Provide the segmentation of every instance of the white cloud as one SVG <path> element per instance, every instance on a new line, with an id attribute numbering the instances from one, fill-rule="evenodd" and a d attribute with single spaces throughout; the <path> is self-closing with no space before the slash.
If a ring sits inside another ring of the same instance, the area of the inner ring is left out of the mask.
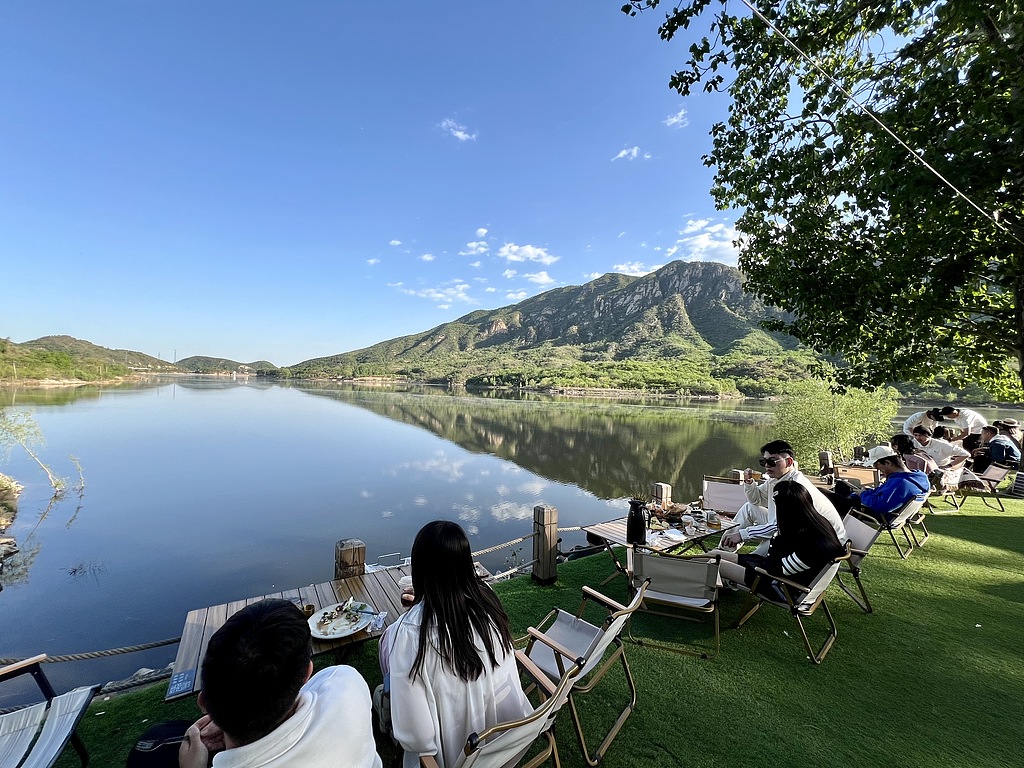
<path id="1" fill-rule="evenodd" d="M 469 256 L 482 255 L 488 252 L 489 248 L 488 244 L 483 241 L 475 241 L 466 243 L 466 251 L 459 251 L 459 255 Z"/>
<path id="2" fill-rule="evenodd" d="M 626 233 L 624 230 L 617 235 L 618 238 L 622 238 Z"/>
<path id="3" fill-rule="evenodd" d="M 426 262 L 431 262 L 435 260 L 435 255 L 428 253 L 419 256 L 419 260 Z"/>
<path id="4" fill-rule="evenodd" d="M 531 519 L 533 515 L 532 507 L 526 504 L 519 504 L 508 501 L 503 501 L 491 506 L 490 511 L 493 518 L 498 521 L 519 520 L 524 520 Z"/>
<path id="5" fill-rule="evenodd" d="M 501 484 L 496 487 L 496 493 L 500 496 L 507 496 L 512 491 L 507 485 Z"/>
<path id="6" fill-rule="evenodd" d="M 668 248 L 665 252 L 666 257 L 671 258 L 679 249 L 679 245 L 673 245 L 672 247 Z"/>
<path id="7" fill-rule="evenodd" d="M 510 301 L 520 301 L 527 297 L 528 293 L 525 291 L 519 291 L 517 292 L 510 292 L 506 294 L 505 298 Z"/>
<path id="8" fill-rule="evenodd" d="M 682 234 L 687 235 L 676 241 L 686 260 L 714 261 L 736 266 L 738 258 L 738 249 L 732 244 L 737 238 L 737 233 L 733 227 L 721 222 L 712 224 L 707 220 L 689 221 Z"/>
<path id="9" fill-rule="evenodd" d="M 441 122 L 440 127 L 446 132 L 457 139 L 461 142 L 470 141 L 475 141 L 477 137 L 477 133 L 470 133 L 467 127 L 450 118 L 446 118 Z"/>
<path id="10" fill-rule="evenodd" d="M 534 479 L 519 485 L 518 491 L 535 496 L 539 496 L 549 484 L 539 479 Z"/>
<path id="11" fill-rule="evenodd" d="M 367 264 L 372 266 L 380 263 L 380 259 L 376 258 L 371 258 L 366 260 Z"/>
<path id="12" fill-rule="evenodd" d="M 368 498 L 372 497 L 373 493 L 367 490 L 362 490 L 359 495 L 363 498 Z"/>
<path id="13" fill-rule="evenodd" d="M 588 274 L 584 274 L 583 277 L 587 280 L 593 280 L 601 277 L 603 273 L 597 272 L 593 272 Z"/>
<path id="14" fill-rule="evenodd" d="M 386 284 L 387 287 L 400 287 L 404 285 L 404 283 L 400 281 L 399 282 L 389 283 Z"/>
<path id="15" fill-rule="evenodd" d="M 502 274 L 506 279 L 511 279 L 517 275 L 517 271 L 512 269 L 505 269 Z"/>
<path id="16" fill-rule="evenodd" d="M 705 218 L 706 219 L 692 219 L 688 220 L 684 228 L 679 233 L 683 235 L 699 231 L 705 228 L 710 224 L 710 220 Z"/>
<path id="17" fill-rule="evenodd" d="M 531 282 L 540 285 L 549 285 L 556 282 L 554 278 L 550 277 L 546 271 L 542 271 L 535 273 L 525 273 L 524 278 Z"/>
<path id="18" fill-rule="evenodd" d="M 689 123 L 686 110 L 685 108 L 681 108 L 675 115 L 670 115 L 663 121 L 666 126 L 679 129 L 687 127 Z"/>
<path id="19" fill-rule="evenodd" d="M 395 239 L 391 239 L 393 240 L 389 241 L 389 245 L 394 246 L 400 246 L 402 243 L 402 241 Z"/>
<path id="20" fill-rule="evenodd" d="M 491 293 L 495 292 L 498 290 L 494 287 L 487 287 L 484 292 Z"/>
<path id="21" fill-rule="evenodd" d="M 463 281 L 456 280 L 441 284 L 441 286 L 415 289 L 409 288 L 401 288 L 402 292 L 408 295 L 440 302 L 448 308 L 453 304 L 459 302 L 473 304 L 477 303 L 468 293 L 470 285 Z"/>
<path id="22" fill-rule="evenodd" d="M 439 304 L 437 308 L 442 310 L 446 310 L 451 308 L 451 304 Z"/>
<path id="23" fill-rule="evenodd" d="M 453 504 L 453 510 L 456 511 L 459 519 L 465 522 L 477 522 L 482 514 L 479 508 L 473 506 L 461 504 Z"/>
<path id="24" fill-rule="evenodd" d="M 478 260 L 479 261 L 471 262 L 470 265 L 471 267 L 478 268 L 482 266 L 482 262 Z"/>
<path id="25" fill-rule="evenodd" d="M 655 265 L 647 266 L 640 262 L 635 261 L 614 265 L 612 269 L 614 272 L 621 273 L 633 276 L 641 276 L 659 269 L 662 265 Z"/>
<path id="26" fill-rule="evenodd" d="M 473 277 L 472 280 L 479 283 L 484 283 L 488 282 L 488 278 L 484 277 Z M 475 266 L 471 264 L 470 266 Z"/>
<path id="27" fill-rule="evenodd" d="M 417 496 L 413 503 L 417 506 L 425 506 L 428 502 L 427 498 L 421 496 Z"/>
<path id="28" fill-rule="evenodd" d="M 489 230 L 485 228 L 478 228 L 475 233 L 475 236 L 479 239 L 485 237 Z"/>
<path id="29" fill-rule="evenodd" d="M 513 243 L 506 243 L 499 249 L 498 256 L 512 262 L 524 262 L 528 261 L 537 262 L 546 265 L 550 265 L 559 260 L 559 257 L 549 254 L 545 248 L 529 245 L 520 246 Z"/>
<path id="30" fill-rule="evenodd" d="M 637 157 L 641 157 L 644 159 L 651 159 L 651 154 L 647 152 L 641 153 L 640 149 L 637 145 L 632 147 L 623 149 L 610 160 L 614 162 L 619 159 L 626 159 L 630 161 L 637 159 Z"/>

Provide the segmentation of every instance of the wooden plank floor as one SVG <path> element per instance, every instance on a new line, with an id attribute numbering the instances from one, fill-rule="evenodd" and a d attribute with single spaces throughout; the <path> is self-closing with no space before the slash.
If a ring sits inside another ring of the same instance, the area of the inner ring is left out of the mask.
<path id="1" fill-rule="evenodd" d="M 411 575 L 411 567 L 403 565 L 365 573 L 362 575 L 234 601 L 220 605 L 192 610 L 187 614 L 165 700 L 172 700 L 198 693 L 201 687 L 199 668 L 210 638 L 235 612 L 245 606 L 266 598 L 281 598 L 314 605 L 316 610 L 353 598 L 387 614 L 383 628 L 374 632 L 363 631 L 347 637 L 328 641 L 313 639 L 313 651 L 315 655 L 343 649 L 347 646 L 365 642 L 382 634 L 384 629 L 394 623 L 406 609 L 401 600 L 401 590 L 397 582 L 402 576 Z"/>

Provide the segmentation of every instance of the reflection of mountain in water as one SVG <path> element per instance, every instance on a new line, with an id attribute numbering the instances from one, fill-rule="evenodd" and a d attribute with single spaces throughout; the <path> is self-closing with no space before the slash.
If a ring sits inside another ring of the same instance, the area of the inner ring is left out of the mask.
<path id="1" fill-rule="evenodd" d="M 493 454 L 547 479 L 584 488 L 602 499 L 621 498 L 639 490 L 646 491 L 652 481 L 672 483 L 676 499 L 689 500 L 698 497 L 703 474 L 720 474 L 736 466 L 746 466 L 766 437 L 763 419 L 744 424 L 707 415 L 699 417 L 680 408 L 623 406 L 617 403 L 579 403 L 494 400 L 463 395 L 419 394 L 302 386 L 302 392 L 337 399 L 400 422 L 419 426 L 472 452 Z"/>

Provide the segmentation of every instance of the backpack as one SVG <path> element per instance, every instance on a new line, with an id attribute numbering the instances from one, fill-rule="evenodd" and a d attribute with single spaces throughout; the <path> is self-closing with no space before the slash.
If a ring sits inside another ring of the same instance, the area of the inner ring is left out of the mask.
<path id="1" fill-rule="evenodd" d="M 178 758 L 180 745 L 188 728 L 192 725 L 192 721 L 180 720 L 157 723 L 147 729 L 140 737 L 128 756 L 126 768 L 178 768 Z"/>

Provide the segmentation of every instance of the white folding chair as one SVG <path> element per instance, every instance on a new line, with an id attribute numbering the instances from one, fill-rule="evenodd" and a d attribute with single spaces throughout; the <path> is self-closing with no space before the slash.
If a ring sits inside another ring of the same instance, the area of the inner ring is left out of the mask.
<path id="1" fill-rule="evenodd" d="M 621 635 L 629 618 L 640 607 L 647 587 L 645 582 L 636 591 L 629 605 L 623 605 L 586 586 L 583 587 L 584 598 L 576 617 L 558 608 L 550 612 L 537 627 L 528 628 L 529 640 L 524 653 L 552 682 L 559 680 L 566 674 L 568 664 L 582 661 L 582 672 L 568 692 L 568 703 L 580 747 L 585 759 L 590 766 L 597 766 L 637 704 L 637 690 L 624 651 Z M 629 693 L 629 700 L 610 730 L 592 755 L 588 746 L 576 701 L 581 694 L 585 695 L 595 688 L 616 661 L 621 662 Z M 599 627 L 581 618 L 590 602 L 605 609 L 607 615 Z"/>
<path id="2" fill-rule="evenodd" d="M 542 751 L 523 764 L 523 768 L 536 768 L 544 763 L 551 757 L 556 768 L 560 767 L 560 760 L 552 729 L 556 715 L 568 699 L 569 691 L 581 672 L 581 665 L 572 663 L 557 685 L 551 685 L 546 675 L 537 668 L 521 651 L 517 651 L 517 660 L 522 670 L 539 686 L 545 691 L 544 700 L 527 716 L 519 720 L 497 724 L 480 733 L 471 733 L 463 750 L 453 768 L 512 768 L 518 766 L 535 742 L 543 737 L 545 741 Z M 434 756 L 420 756 L 421 768 L 437 768 L 438 764 Z"/>
<path id="3" fill-rule="evenodd" d="M 861 579 L 861 569 L 860 565 L 881 533 L 881 529 L 877 520 L 866 516 L 862 518 L 853 511 L 843 520 L 850 546 L 850 559 L 841 566 L 836 576 L 837 585 L 866 613 L 871 613 L 873 609 Z M 859 596 L 841 579 L 846 574 L 851 575 L 859 591 Z"/>
<path id="4" fill-rule="evenodd" d="M 757 603 L 735 624 L 739 628 L 765 604 L 774 605 L 788 610 L 797 622 L 806 649 L 812 663 L 819 665 L 831 648 L 837 636 L 837 627 L 833 616 L 825 600 L 825 593 L 828 587 L 837 574 L 842 563 L 850 558 L 850 546 L 847 542 L 845 552 L 830 564 L 825 566 L 811 583 L 805 586 L 781 577 L 770 574 L 762 568 L 755 568 L 757 575 L 750 588 L 751 593 L 757 598 Z M 812 646 L 804 624 L 803 619 L 812 616 L 820 605 L 826 617 L 828 631 L 825 641 L 816 652 Z M 757 592 L 758 585 L 762 579 L 771 580 L 778 583 L 784 596 L 784 600 L 775 600 Z"/>
<path id="5" fill-rule="evenodd" d="M 678 612 L 692 612 L 711 616 L 713 620 L 715 645 L 714 652 L 691 650 L 636 637 L 632 633 L 632 619 L 629 623 L 628 639 L 637 644 L 698 656 L 705 659 L 715 658 L 720 653 L 720 616 L 718 594 L 720 555 L 675 556 L 666 554 L 658 555 L 644 548 L 635 547 L 633 554 L 633 571 L 629 574 L 632 589 L 639 589 L 643 584 L 647 586 L 641 610 L 650 613 L 683 619 L 692 619 Z M 674 612 L 651 610 L 650 603 L 673 608 Z"/>

